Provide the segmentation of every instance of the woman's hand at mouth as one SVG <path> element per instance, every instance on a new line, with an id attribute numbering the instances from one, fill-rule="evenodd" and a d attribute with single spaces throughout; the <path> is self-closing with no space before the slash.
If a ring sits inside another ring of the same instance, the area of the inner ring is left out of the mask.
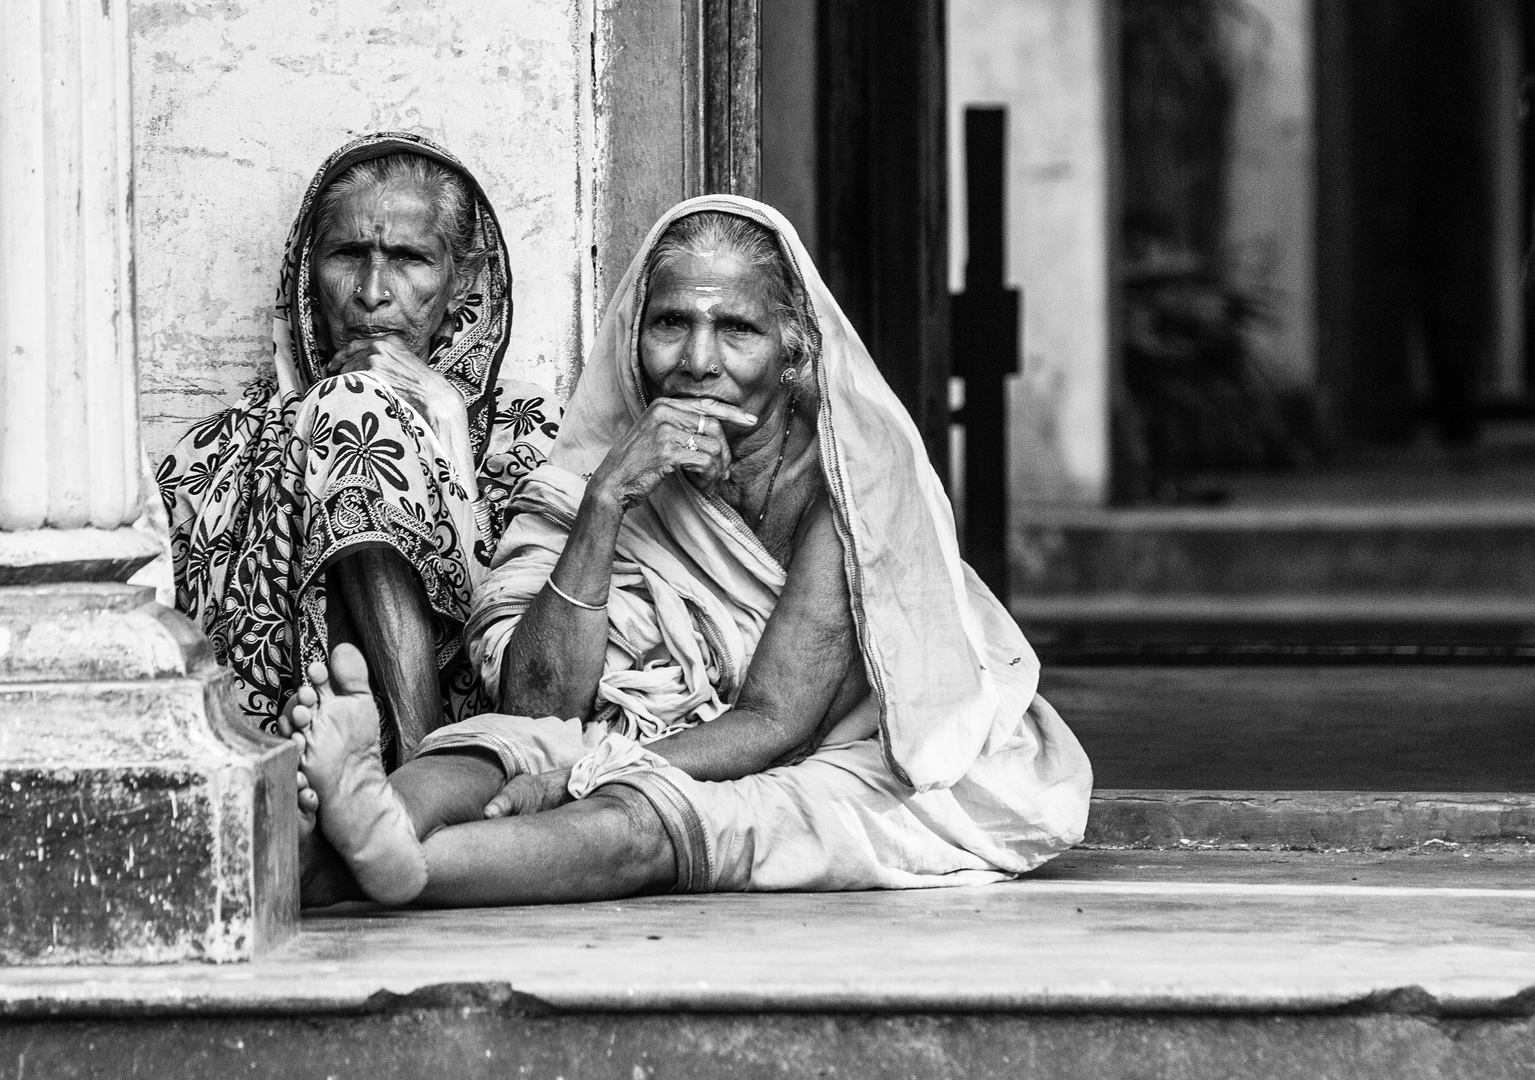
<path id="1" fill-rule="evenodd" d="M 653 401 L 639 421 L 613 446 L 588 483 L 588 493 L 626 510 L 650 495 L 666 476 L 678 471 L 686 473 L 700 489 L 708 491 L 729 477 L 732 459 L 723 424 L 749 428 L 755 426 L 758 418 L 732 405 L 709 398 L 659 398 Z"/>
<path id="2" fill-rule="evenodd" d="M 368 372 L 391 386 L 432 428 L 450 459 L 471 501 L 477 497 L 476 471 L 468 423 L 467 406 L 461 394 L 448 379 L 421 360 L 393 335 L 359 338 L 338 349 L 326 368 L 329 375 Z"/>
<path id="3" fill-rule="evenodd" d="M 453 411 L 467 415 L 463 398 L 449 381 L 411 352 L 399 338 L 392 336 L 377 336 L 357 339 L 338 349 L 326 369 L 330 375 L 367 371 L 391 385 L 421 416 L 434 420 Z"/>

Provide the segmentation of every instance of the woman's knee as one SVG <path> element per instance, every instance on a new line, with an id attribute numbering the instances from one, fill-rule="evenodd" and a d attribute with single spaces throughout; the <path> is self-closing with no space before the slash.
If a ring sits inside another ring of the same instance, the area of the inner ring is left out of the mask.
<path id="1" fill-rule="evenodd" d="M 467 748 L 416 758 L 405 763 L 390 776 L 390 783 L 403 803 L 421 842 L 443 828 L 482 820 L 484 807 L 506 782 L 505 773 L 494 755 Z"/>
<path id="2" fill-rule="evenodd" d="M 600 818 L 602 831 L 616 841 L 628 871 L 647 888 L 654 889 L 666 888 L 675 884 L 677 859 L 673 843 L 659 814 L 646 796 L 634 788 L 620 784 L 609 784 L 598 789 L 583 800 Z"/>

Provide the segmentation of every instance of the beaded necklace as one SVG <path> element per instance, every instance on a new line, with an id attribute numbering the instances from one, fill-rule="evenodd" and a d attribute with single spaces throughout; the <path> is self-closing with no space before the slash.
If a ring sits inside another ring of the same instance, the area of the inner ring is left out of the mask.
<path id="1" fill-rule="evenodd" d="M 791 391 L 787 405 L 787 414 L 785 422 L 785 429 L 778 456 L 771 474 L 762 506 L 753 526 L 753 532 L 759 530 L 765 519 L 773 493 L 777 478 L 784 461 L 791 431 L 795 404 L 795 394 Z"/>

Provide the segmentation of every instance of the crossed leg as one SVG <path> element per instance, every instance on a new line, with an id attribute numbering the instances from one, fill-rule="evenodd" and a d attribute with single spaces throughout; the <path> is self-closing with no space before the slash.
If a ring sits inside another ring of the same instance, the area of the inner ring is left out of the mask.
<path id="1" fill-rule="evenodd" d="M 506 779 L 497 764 L 472 754 L 442 755 L 413 760 L 386 777 L 378 749 L 378 716 L 362 655 L 348 644 L 333 651 L 330 664 L 310 667 L 315 700 L 292 709 L 292 725 L 304 742 L 301 764 L 310 801 L 317 800 L 319 835 L 300 842 L 306 904 L 322 904 L 357 896 L 340 877 L 342 867 L 362 894 L 384 903 L 418 902 L 441 906 L 481 906 L 610 899 L 666 889 L 675 883 L 675 854 L 662 822 L 646 798 L 630 787 L 605 787 L 583 800 L 527 816 L 484 819 L 483 807 L 499 792 Z"/>

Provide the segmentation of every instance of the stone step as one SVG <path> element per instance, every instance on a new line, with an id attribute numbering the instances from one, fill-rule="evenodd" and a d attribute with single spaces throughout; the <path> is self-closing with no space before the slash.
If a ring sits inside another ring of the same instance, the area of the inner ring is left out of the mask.
<path id="1" fill-rule="evenodd" d="M 1358 663 L 1535 662 L 1535 597 L 1341 594 L 1145 595 L 1119 593 L 1063 596 L 1015 596 L 1011 612 L 1048 663 L 1091 664 L 1133 663 L 1154 660 L 1199 662 Z"/>
<path id="2" fill-rule="evenodd" d="M 1503 844 L 1535 852 L 1535 793 L 1484 792 L 1268 791 L 1125 790 L 1099 789 L 1094 794 L 1084 843 L 1087 847 L 1173 849 L 1279 849 L 1365 851 L 1422 848 L 1426 845 L 1465 846 L 1467 853 Z"/>
<path id="3" fill-rule="evenodd" d="M 1018 608 L 1027 597 L 1132 594 L 1155 596 L 1195 596 L 1359 593 L 1394 596 L 1535 597 L 1535 500 L 1503 503 L 1199 508 L 1031 509 L 1018 511 L 1012 524 L 1009 558 L 1012 605 Z"/>
<path id="4" fill-rule="evenodd" d="M 519 909 L 387 912 L 355 905 L 305 917 L 299 936 L 272 956 L 244 965 L 173 964 L 130 968 L 0 968 L 0 1076 L 344 1077 L 575 1077 L 620 1080 L 651 1077 L 914 1076 L 944 1080 L 986 1076 L 1121 1080 L 1137 1077 L 1486 1077 L 1524 1074 L 1535 1061 L 1535 936 L 1530 935 L 1531 853 L 1511 846 L 1473 853 L 1436 845 L 1404 852 L 1072 851 L 1020 881 L 981 887 L 843 894 L 681 895 Z"/>
<path id="5" fill-rule="evenodd" d="M 1535 792 L 1535 664 L 1308 665 L 1159 663 L 1110 666 L 1045 666 L 1039 687 L 1079 737 L 1093 762 L 1098 788 L 1219 791 Z"/>

